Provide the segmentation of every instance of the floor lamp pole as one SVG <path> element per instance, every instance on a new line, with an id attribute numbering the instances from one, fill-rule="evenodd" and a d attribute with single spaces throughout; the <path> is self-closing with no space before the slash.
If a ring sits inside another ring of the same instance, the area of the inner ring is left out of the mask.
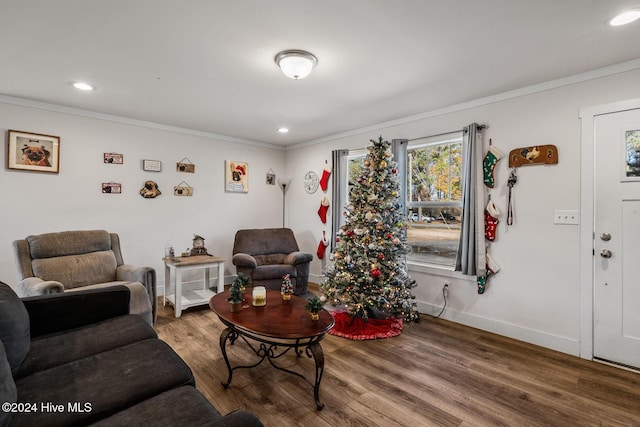
<path id="1" fill-rule="evenodd" d="M 282 190 L 283 195 L 282 206 L 282 228 L 286 227 L 285 226 L 285 202 L 286 192 L 291 180 L 290 178 L 283 178 L 277 181 Z"/>

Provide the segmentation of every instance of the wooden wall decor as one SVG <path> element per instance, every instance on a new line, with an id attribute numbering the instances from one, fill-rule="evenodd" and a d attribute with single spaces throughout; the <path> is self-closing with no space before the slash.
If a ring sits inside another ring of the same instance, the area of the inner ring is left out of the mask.
<path id="1" fill-rule="evenodd" d="M 558 164 L 558 151 L 556 145 L 541 145 L 537 146 L 518 148 L 510 151 L 509 156 L 509 167 L 512 168 L 529 165 L 544 164 Z"/>

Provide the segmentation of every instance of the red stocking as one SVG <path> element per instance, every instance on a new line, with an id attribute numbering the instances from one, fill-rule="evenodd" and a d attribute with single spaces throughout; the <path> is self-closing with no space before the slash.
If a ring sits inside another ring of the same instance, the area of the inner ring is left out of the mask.
<path id="1" fill-rule="evenodd" d="M 323 191 L 326 191 L 328 187 L 328 183 L 330 174 L 331 174 L 331 170 L 327 167 L 323 170 L 322 176 L 320 179 L 320 186 Z"/>
<path id="2" fill-rule="evenodd" d="M 317 253 L 316 253 L 319 259 L 323 259 L 327 247 L 329 243 L 327 239 L 326 238 L 326 234 L 324 230 L 323 233 L 322 238 L 319 244 L 317 249 Z"/>
<path id="3" fill-rule="evenodd" d="M 320 209 L 319 207 L 318 214 L 320 218 L 323 223 L 326 223 L 327 217 L 326 219 L 328 209 L 329 207 L 329 199 L 325 196 L 324 196 L 321 202 Z"/>
<path id="4" fill-rule="evenodd" d="M 498 219 L 493 217 L 486 209 L 484 214 L 485 224 L 485 237 L 490 241 L 494 241 L 496 237 L 496 228 L 499 221 Z"/>

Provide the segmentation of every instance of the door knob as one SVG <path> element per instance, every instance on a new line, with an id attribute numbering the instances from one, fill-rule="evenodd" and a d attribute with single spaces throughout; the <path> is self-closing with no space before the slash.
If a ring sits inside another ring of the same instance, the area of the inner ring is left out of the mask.
<path id="1" fill-rule="evenodd" d="M 607 249 L 603 249 L 600 253 L 601 257 L 606 258 L 611 258 L 612 254 L 610 250 Z"/>
<path id="2" fill-rule="evenodd" d="M 603 232 L 600 236 L 601 240 L 606 241 L 612 240 L 611 239 L 611 235 L 609 233 Z"/>

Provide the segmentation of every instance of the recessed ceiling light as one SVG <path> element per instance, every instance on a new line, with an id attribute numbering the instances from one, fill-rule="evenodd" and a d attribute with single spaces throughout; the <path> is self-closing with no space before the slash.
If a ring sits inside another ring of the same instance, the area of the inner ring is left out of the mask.
<path id="1" fill-rule="evenodd" d="M 283 133 L 284 134 L 289 132 L 289 129 L 285 127 L 280 127 L 278 130 L 279 133 Z"/>
<path id="2" fill-rule="evenodd" d="M 95 90 L 95 87 L 87 83 L 81 82 L 76 82 L 72 85 L 77 89 L 85 91 L 90 91 Z"/>
<path id="3" fill-rule="evenodd" d="M 616 16 L 609 21 L 610 26 L 620 26 L 628 24 L 634 22 L 640 18 L 640 9 L 633 9 L 624 12 Z"/>

